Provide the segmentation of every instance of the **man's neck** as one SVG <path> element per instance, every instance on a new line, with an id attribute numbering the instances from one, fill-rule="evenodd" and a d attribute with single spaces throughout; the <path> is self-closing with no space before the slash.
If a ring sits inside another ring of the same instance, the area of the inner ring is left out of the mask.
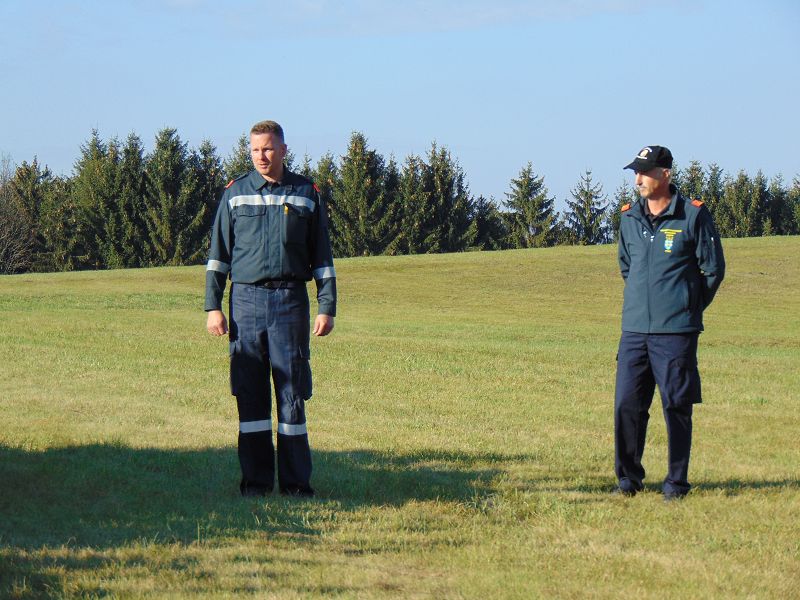
<path id="1" fill-rule="evenodd" d="M 665 211 L 668 207 L 671 201 L 671 195 L 664 196 L 660 196 L 656 198 L 648 198 L 648 207 L 650 212 L 654 215 L 658 215 Z"/>
<path id="2" fill-rule="evenodd" d="M 285 169 L 282 167 L 279 172 L 274 178 L 267 175 L 262 175 L 263 178 L 268 182 L 272 184 L 279 184 L 283 180 L 285 173 Z"/>

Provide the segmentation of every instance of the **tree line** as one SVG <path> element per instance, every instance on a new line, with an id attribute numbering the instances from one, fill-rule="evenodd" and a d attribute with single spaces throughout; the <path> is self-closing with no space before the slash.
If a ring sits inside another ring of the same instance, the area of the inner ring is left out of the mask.
<path id="1" fill-rule="evenodd" d="M 247 136 L 242 134 L 232 152 L 223 159 L 208 140 L 191 149 L 172 127 L 157 132 L 152 152 L 146 153 L 141 139 L 132 132 L 123 143 L 115 138 L 104 141 L 95 129 L 82 146 L 71 177 L 56 176 L 36 158 L 15 167 L 6 156 L 0 160 L 0 273 L 201 264 L 206 258 L 211 224 L 226 182 L 252 169 Z M 288 168 L 314 179 L 329 208 L 334 256 L 390 255 L 609 243 L 616 239 L 622 205 L 637 200 L 635 189 L 625 181 L 609 198 L 590 170 L 580 175 L 562 212 L 555 210 L 555 199 L 529 161 L 511 181 L 502 201 L 471 195 L 463 168 L 447 148 L 434 143 L 424 156 L 410 155 L 400 164 L 372 149 L 363 133 L 353 132 L 343 157 L 326 153 L 314 164 L 308 155 L 300 161 L 290 152 L 286 158 Z M 760 171 L 753 177 L 742 171 L 732 176 L 713 163 L 705 167 L 695 160 L 685 168 L 673 168 L 673 180 L 685 196 L 702 199 L 714 215 L 721 237 L 800 234 L 800 176 L 787 185 L 779 175 L 768 180 Z"/>

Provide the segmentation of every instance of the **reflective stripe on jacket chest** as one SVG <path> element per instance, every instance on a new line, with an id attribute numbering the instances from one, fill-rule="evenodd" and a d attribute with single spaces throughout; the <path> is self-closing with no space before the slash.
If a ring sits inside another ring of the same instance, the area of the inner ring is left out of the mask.
<path id="1" fill-rule="evenodd" d="M 307 208 L 311 212 L 315 211 L 316 206 L 315 202 L 309 198 L 303 196 L 285 195 L 261 194 L 254 194 L 250 195 L 239 195 L 231 197 L 228 202 L 231 209 L 242 206 L 278 206 L 288 204 L 295 206 Z"/>

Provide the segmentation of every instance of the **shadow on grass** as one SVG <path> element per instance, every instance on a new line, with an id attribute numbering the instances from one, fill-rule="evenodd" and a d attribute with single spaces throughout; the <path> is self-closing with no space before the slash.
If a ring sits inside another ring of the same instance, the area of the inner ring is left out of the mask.
<path id="1" fill-rule="evenodd" d="M 719 481 L 701 481 L 697 482 L 693 489 L 697 491 L 720 491 L 728 495 L 736 495 L 741 492 L 755 491 L 763 491 L 773 489 L 800 490 L 800 479 L 784 479 L 772 480 L 752 481 L 736 479 Z"/>
<path id="2" fill-rule="evenodd" d="M 800 479 L 784 479 L 751 481 L 735 479 L 716 481 L 697 481 L 692 484 L 692 494 L 707 492 L 721 492 L 729 496 L 733 496 L 754 491 L 777 490 L 781 489 L 795 491 L 800 490 Z M 556 492 L 561 491 L 586 493 L 596 495 L 596 500 L 603 500 L 602 494 L 613 492 L 616 486 L 616 480 L 611 476 L 605 476 L 585 480 L 577 484 L 571 484 L 563 480 L 559 481 L 552 478 L 541 478 L 537 487 L 542 491 Z M 658 480 L 657 482 L 649 482 L 644 485 L 644 490 L 653 493 L 661 493 L 663 484 Z"/>
<path id="3" fill-rule="evenodd" d="M 423 451 L 398 456 L 364 450 L 345 452 L 313 451 L 314 483 L 319 495 L 313 500 L 285 498 L 276 493 L 265 498 L 241 498 L 238 492 L 239 462 L 234 448 L 185 450 L 133 448 L 118 444 L 97 444 L 32 451 L 0 445 L 0 596 L 34 598 L 64 593 L 65 573 L 123 567 L 128 562 L 146 562 L 150 546 L 226 540 L 269 539 L 294 546 L 314 543 L 327 522 L 364 507 L 401 505 L 414 500 L 472 501 L 488 494 L 493 479 L 510 463 L 530 460 L 530 456 L 470 455 Z M 191 554 L 180 553 L 158 564 L 160 569 L 184 573 L 193 567 Z"/>
<path id="4" fill-rule="evenodd" d="M 597 503 L 606 501 L 616 487 L 616 480 L 612 474 L 589 476 L 582 474 L 565 474 L 561 477 L 542 474 L 533 479 L 518 481 L 514 488 L 518 491 L 528 493 L 565 494 L 580 494 L 579 498 L 571 497 L 571 502 L 586 503 Z M 800 491 L 800 479 L 787 478 L 771 480 L 750 480 L 734 479 L 715 481 L 697 481 L 692 484 L 692 495 L 710 492 L 720 492 L 727 496 L 734 496 L 755 491 L 781 490 L 792 491 Z M 644 486 L 645 492 L 661 494 L 663 485 L 661 481 L 648 481 Z"/>
<path id="5" fill-rule="evenodd" d="M 529 458 L 455 454 L 420 450 L 407 455 L 392 455 L 364 450 L 348 452 L 313 451 L 315 484 L 319 498 L 309 501 L 284 498 L 276 493 L 263 499 L 242 499 L 238 492 L 239 467 L 235 449 L 172 450 L 97 444 L 35 451 L 0 446 L 0 546 L 31 548 L 69 544 L 99 548 L 114 547 L 122 543 L 189 543 L 213 536 L 239 536 L 254 532 L 279 532 L 312 536 L 318 533 L 313 513 L 325 511 L 352 511 L 364 506 L 401 505 L 413 500 L 465 501 L 487 493 L 492 480 L 508 463 Z"/>

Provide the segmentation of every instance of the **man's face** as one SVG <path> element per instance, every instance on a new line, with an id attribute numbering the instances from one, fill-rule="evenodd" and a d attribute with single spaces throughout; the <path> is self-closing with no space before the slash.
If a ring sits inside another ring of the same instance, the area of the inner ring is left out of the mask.
<path id="1" fill-rule="evenodd" d="M 635 185 L 640 195 L 645 199 L 662 196 L 668 193 L 669 187 L 669 170 L 659 167 L 643 172 L 636 172 L 635 177 Z"/>
<path id="2" fill-rule="evenodd" d="M 250 138 L 251 154 L 252 161 L 255 168 L 266 180 L 278 181 L 282 175 L 283 167 L 283 161 L 288 147 L 283 143 L 279 137 L 271 133 L 264 133 L 262 134 L 251 134 Z"/>

